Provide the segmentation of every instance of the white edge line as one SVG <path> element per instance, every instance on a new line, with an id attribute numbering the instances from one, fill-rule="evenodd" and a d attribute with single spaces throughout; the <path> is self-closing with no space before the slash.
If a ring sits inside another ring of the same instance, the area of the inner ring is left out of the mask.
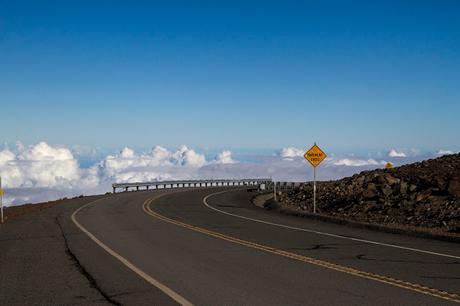
<path id="1" fill-rule="evenodd" d="M 448 254 L 440 253 L 424 250 L 402 246 L 374 241 L 357 238 L 350 237 L 324 232 L 308 229 L 285 225 L 262 220 L 256 219 L 235 214 L 224 211 L 216 208 L 207 203 L 207 199 L 213 196 L 224 193 L 234 191 L 232 190 L 226 190 L 224 191 L 217 192 L 207 195 L 203 200 L 203 204 L 209 208 L 220 213 L 235 217 L 242 219 L 260 223 L 279 227 L 289 229 L 306 232 L 312 233 L 325 236 L 350 240 L 360 242 L 377 245 L 394 248 L 406 250 L 421 253 L 445 257 L 449 258 L 460 259 L 460 256 L 457 256 Z"/>
<path id="2" fill-rule="evenodd" d="M 152 277 L 143 271 L 125 258 L 120 255 L 113 250 L 97 238 L 90 232 L 79 223 L 76 219 L 76 214 L 81 210 L 88 206 L 97 202 L 106 199 L 104 198 L 88 203 L 74 211 L 71 217 L 72 220 L 76 226 L 92 240 L 103 249 L 122 263 L 127 267 L 153 286 L 157 288 L 170 297 L 178 303 L 182 305 L 189 306 L 193 306 L 193 304 L 183 297 L 168 287 Z"/>

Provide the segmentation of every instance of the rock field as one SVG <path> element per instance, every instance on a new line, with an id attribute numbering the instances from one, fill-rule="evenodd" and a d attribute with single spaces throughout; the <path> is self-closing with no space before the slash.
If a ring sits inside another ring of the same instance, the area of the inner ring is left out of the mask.
<path id="1" fill-rule="evenodd" d="M 365 171 L 337 181 L 319 182 L 317 186 L 317 209 L 320 214 L 349 219 L 356 221 L 379 224 L 422 227 L 439 230 L 443 232 L 460 233 L 460 154 L 454 154 L 390 169 L 381 169 L 370 171 Z M 280 200 L 282 207 L 305 211 L 312 211 L 313 202 L 312 183 L 306 183 L 296 190 L 281 193 Z"/>

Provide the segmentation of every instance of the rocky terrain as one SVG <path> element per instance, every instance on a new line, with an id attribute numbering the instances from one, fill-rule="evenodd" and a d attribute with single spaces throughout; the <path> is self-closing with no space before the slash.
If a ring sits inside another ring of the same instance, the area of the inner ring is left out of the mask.
<path id="1" fill-rule="evenodd" d="M 360 222 L 388 225 L 428 228 L 443 232 L 460 234 L 460 154 L 454 154 L 390 169 L 381 169 L 363 172 L 337 181 L 319 182 L 317 186 L 317 209 L 320 214 L 342 218 Z M 311 213 L 313 204 L 312 183 L 306 183 L 296 190 L 280 193 L 280 202 L 282 207 Z"/>

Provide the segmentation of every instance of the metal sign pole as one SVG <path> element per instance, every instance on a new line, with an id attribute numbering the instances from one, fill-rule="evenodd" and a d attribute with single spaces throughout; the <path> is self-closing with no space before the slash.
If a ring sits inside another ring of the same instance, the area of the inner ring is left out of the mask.
<path id="1" fill-rule="evenodd" d="M 0 202 L 1 218 L 1 223 L 2 225 L 4 221 L 3 208 L 3 194 L 2 185 L 1 176 L 0 178 Z"/>
<path id="2" fill-rule="evenodd" d="M 313 213 L 316 213 L 316 167 L 328 156 L 316 145 L 316 141 L 315 144 L 304 154 L 304 158 L 309 162 L 314 169 L 313 178 Z"/>
<path id="3" fill-rule="evenodd" d="M 276 186 L 276 181 L 274 181 L 274 201 L 276 202 L 277 201 Z"/>
<path id="4" fill-rule="evenodd" d="M 314 177 L 313 194 L 313 213 L 316 213 L 316 167 L 314 167 Z"/>

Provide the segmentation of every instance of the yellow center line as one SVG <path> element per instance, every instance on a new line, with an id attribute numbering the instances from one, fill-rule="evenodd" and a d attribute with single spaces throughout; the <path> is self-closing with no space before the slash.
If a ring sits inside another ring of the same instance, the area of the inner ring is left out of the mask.
<path id="1" fill-rule="evenodd" d="M 151 209 L 150 204 L 161 197 L 154 197 L 146 200 L 143 204 L 143 210 L 151 216 L 166 222 L 226 241 L 241 245 L 262 251 L 274 254 L 302 262 L 318 266 L 358 277 L 372 280 L 423 294 L 453 302 L 460 304 L 460 296 L 456 294 L 429 287 L 414 283 L 409 282 L 386 276 L 364 271 L 330 262 L 309 257 L 289 252 L 264 245 L 244 240 L 216 232 L 169 218 L 156 212 Z"/>

